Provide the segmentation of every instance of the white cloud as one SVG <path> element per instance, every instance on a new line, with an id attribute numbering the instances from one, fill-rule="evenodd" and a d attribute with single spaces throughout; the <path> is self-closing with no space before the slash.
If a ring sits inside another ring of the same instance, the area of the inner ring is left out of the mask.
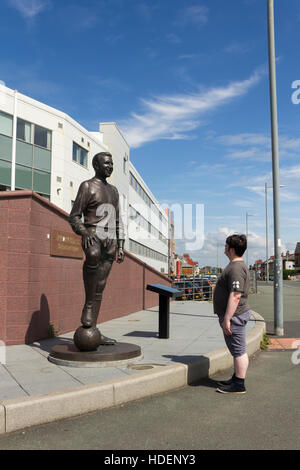
<path id="1" fill-rule="evenodd" d="M 228 53 L 229 54 L 236 54 L 240 53 L 243 54 L 248 52 L 249 50 L 249 46 L 241 43 L 239 42 L 233 42 L 224 48 L 224 52 Z"/>
<path id="2" fill-rule="evenodd" d="M 225 146 L 230 148 L 226 156 L 231 159 L 235 159 L 266 162 L 264 161 L 271 161 L 272 157 L 271 146 L 271 137 L 265 134 L 255 133 L 240 133 L 242 134 L 230 135 L 224 135 L 216 138 L 217 141 Z M 300 145 L 300 139 L 296 138 L 291 138 L 284 135 L 279 135 L 279 158 L 294 158 L 298 156 Z"/>
<path id="3" fill-rule="evenodd" d="M 291 167 L 280 168 L 279 173 L 280 185 L 284 186 L 280 189 L 280 196 L 283 201 L 289 202 L 296 201 L 300 200 L 300 193 L 299 189 L 300 185 L 300 165 L 290 166 Z M 265 197 L 265 183 L 267 183 L 268 187 L 272 187 L 272 172 L 271 171 L 264 173 L 262 173 L 251 178 L 247 175 L 241 180 L 230 184 L 231 187 L 236 186 L 241 186 L 261 196 Z M 268 193 L 270 198 L 272 197 L 272 191 L 270 188 Z"/>
<path id="4" fill-rule="evenodd" d="M 235 233 L 245 233 L 245 229 L 241 228 L 241 224 L 237 224 L 236 226 L 218 226 L 217 232 L 206 233 L 203 248 L 199 250 L 190 253 L 192 258 L 197 261 L 198 261 L 200 266 L 213 266 L 224 267 L 230 262 L 224 253 L 224 246 L 227 237 Z M 248 233 L 248 258 L 249 264 L 253 264 L 258 259 L 265 258 L 266 245 L 265 244 L 265 235 L 257 233 L 249 228 Z M 272 241 L 270 238 L 269 254 L 272 254 Z M 178 252 L 183 253 L 179 251 L 182 246 L 177 244 L 175 246 Z M 287 250 L 283 243 L 283 251 Z M 246 262 L 246 252 L 243 257 Z"/>
<path id="5" fill-rule="evenodd" d="M 206 6 L 196 5 L 191 6 L 187 7 L 179 12 L 177 19 L 175 24 L 183 26 L 192 25 L 201 26 L 207 23 L 209 10 Z"/>
<path id="6" fill-rule="evenodd" d="M 31 19 L 38 15 L 40 13 L 51 4 L 49 0 L 8 0 L 10 5 L 18 10 L 21 14 L 21 15 L 27 19 Z"/>
<path id="7" fill-rule="evenodd" d="M 182 41 L 180 37 L 176 34 L 172 33 L 168 33 L 166 36 L 167 41 L 174 44 L 178 44 L 182 43 Z"/>
<path id="8" fill-rule="evenodd" d="M 234 151 L 232 152 L 228 155 L 227 156 L 232 159 L 237 159 L 244 160 L 244 159 L 252 161 L 256 160 L 263 161 L 270 161 L 272 157 L 270 152 L 266 152 L 264 153 L 261 149 L 257 148 L 254 147 L 246 150 Z"/>
<path id="9" fill-rule="evenodd" d="M 143 108 L 143 112 L 139 114 L 134 112 L 128 120 L 119 124 L 127 140 L 132 147 L 138 147 L 148 142 L 160 139 L 185 139 L 190 138 L 190 132 L 198 128 L 201 123 L 200 118 L 210 111 L 227 104 L 233 100 L 247 93 L 251 87 L 255 86 L 260 80 L 264 71 L 258 70 L 253 73 L 251 77 L 243 81 L 233 82 L 224 87 L 217 87 L 201 91 L 193 94 L 162 96 L 151 99 L 141 99 L 141 103 Z"/>
<path id="10" fill-rule="evenodd" d="M 148 1 L 141 1 L 139 0 L 139 1 L 135 7 L 138 13 L 142 19 L 148 22 L 150 22 L 153 18 L 153 17 L 157 10 L 159 10 L 160 6 L 159 2 L 155 2 L 154 0 Z"/>
<path id="11" fill-rule="evenodd" d="M 252 133 L 239 133 L 241 134 L 231 135 L 226 135 L 218 137 L 217 140 L 227 146 L 237 146 L 258 145 L 269 145 L 270 141 L 269 137 L 264 134 Z"/>

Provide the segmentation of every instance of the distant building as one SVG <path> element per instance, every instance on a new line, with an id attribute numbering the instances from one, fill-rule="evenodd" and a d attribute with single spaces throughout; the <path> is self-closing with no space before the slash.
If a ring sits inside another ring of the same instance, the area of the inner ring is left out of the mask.
<path id="1" fill-rule="evenodd" d="M 269 270 L 269 275 L 273 275 L 274 273 L 274 256 L 270 256 L 270 258 L 266 261 L 261 260 L 263 259 L 256 260 L 252 267 L 257 273 L 257 277 L 263 279 L 266 277 L 267 273 L 267 264 L 268 262 Z M 290 253 L 288 250 L 286 253 L 287 254 L 281 253 L 282 263 L 282 269 L 285 270 L 292 270 L 296 268 L 295 261 L 295 255 Z M 300 258 L 300 242 L 299 244 L 299 260 Z"/>
<path id="2" fill-rule="evenodd" d="M 300 268 L 300 242 L 298 242 L 296 246 L 294 254 L 295 268 Z"/>
<path id="3" fill-rule="evenodd" d="M 211 266 L 206 266 L 201 268 L 200 269 L 200 273 L 203 275 L 217 275 L 221 273 L 223 269 Z"/>
<path id="4" fill-rule="evenodd" d="M 182 256 L 175 254 L 174 260 L 175 268 L 175 276 L 178 277 L 185 275 L 186 276 L 198 276 L 199 274 L 199 270 L 198 263 L 193 261 L 192 259 L 191 259 L 189 254 L 185 254 Z"/>

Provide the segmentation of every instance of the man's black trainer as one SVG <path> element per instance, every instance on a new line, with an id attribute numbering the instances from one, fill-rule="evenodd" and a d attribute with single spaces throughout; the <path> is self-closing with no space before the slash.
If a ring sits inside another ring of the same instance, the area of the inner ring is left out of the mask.
<path id="1" fill-rule="evenodd" d="M 233 374 L 233 376 L 228 380 L 221 381 L 217 381 L 218 385 L 222 385 L 221 386 L 225 385 L 229 385 L 233 382 L 235 378 L 235 374 Z"/>
<path id="2" fill-rule="evenodd" d="M 217 391 L 220 393 L 226 394 L 230 393 L 233 394 L 242 394 L 246 393 L 246 389 L 244 385 L 244 384 L 232 381 L 230 384 L 221 386 L 217 388 Z"/>

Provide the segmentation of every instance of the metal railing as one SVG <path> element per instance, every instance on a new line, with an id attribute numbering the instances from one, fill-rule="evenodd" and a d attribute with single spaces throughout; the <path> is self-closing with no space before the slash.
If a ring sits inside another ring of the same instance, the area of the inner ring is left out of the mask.
<path id="1" fill-rule="evenodd" d="M 184 293 L 182 296 L 177 298 L 177 300 L 212 300 L 215 283 L 214 281 L 201 278 L 197 277 L 191 277 L 189 278 L 184 278 L 178 279 L 173 281 L 173 287 L 183 291 Z"/>

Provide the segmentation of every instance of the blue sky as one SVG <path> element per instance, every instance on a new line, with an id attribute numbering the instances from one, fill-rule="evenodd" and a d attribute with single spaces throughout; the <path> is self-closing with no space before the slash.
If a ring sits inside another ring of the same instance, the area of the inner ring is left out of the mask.
<path id="1" fill-rule="evenodd" d="M 226 235 L 236 232 L 245 232 L 246 214 L 258 214 L 249 218 L 249 262 L 265 257 L 265 209 L 264 184 L 272 185 L 267 37 L 267 2 L 263 0 L 205 0 L 201 1 L 155 0 L 2 0 L 0 7 L 0 29 L 1 41 L 0 78 L 8 86 L 67 113 L 89 130 L 96 131 L 100 121 L 116 121 L 131 146 L 131 160 L 160 202 L 171 205 L 178 203 L 203 204 L 205 241 L 202 249 L 190 252 L 191 257 L 203 265 L 224 265 L 228 262 L 222 252 Z M 280 174 L 281 192 L 281 236 L 283 248 L 293 252 L 300 235 L 299 203 L 300 199 L 300 104 L 296 104 L 300 95 L 291 85 L 300 78 L 299 44 L 300 36 L 300 5 L 298 0 L 275 0 L 275 13 Z M 272 190 L 269 189 L 269 254 L 273 254 Z M 182 254 L 186 249 L 183 241 L 177 241 L 176 250 Z"/>

